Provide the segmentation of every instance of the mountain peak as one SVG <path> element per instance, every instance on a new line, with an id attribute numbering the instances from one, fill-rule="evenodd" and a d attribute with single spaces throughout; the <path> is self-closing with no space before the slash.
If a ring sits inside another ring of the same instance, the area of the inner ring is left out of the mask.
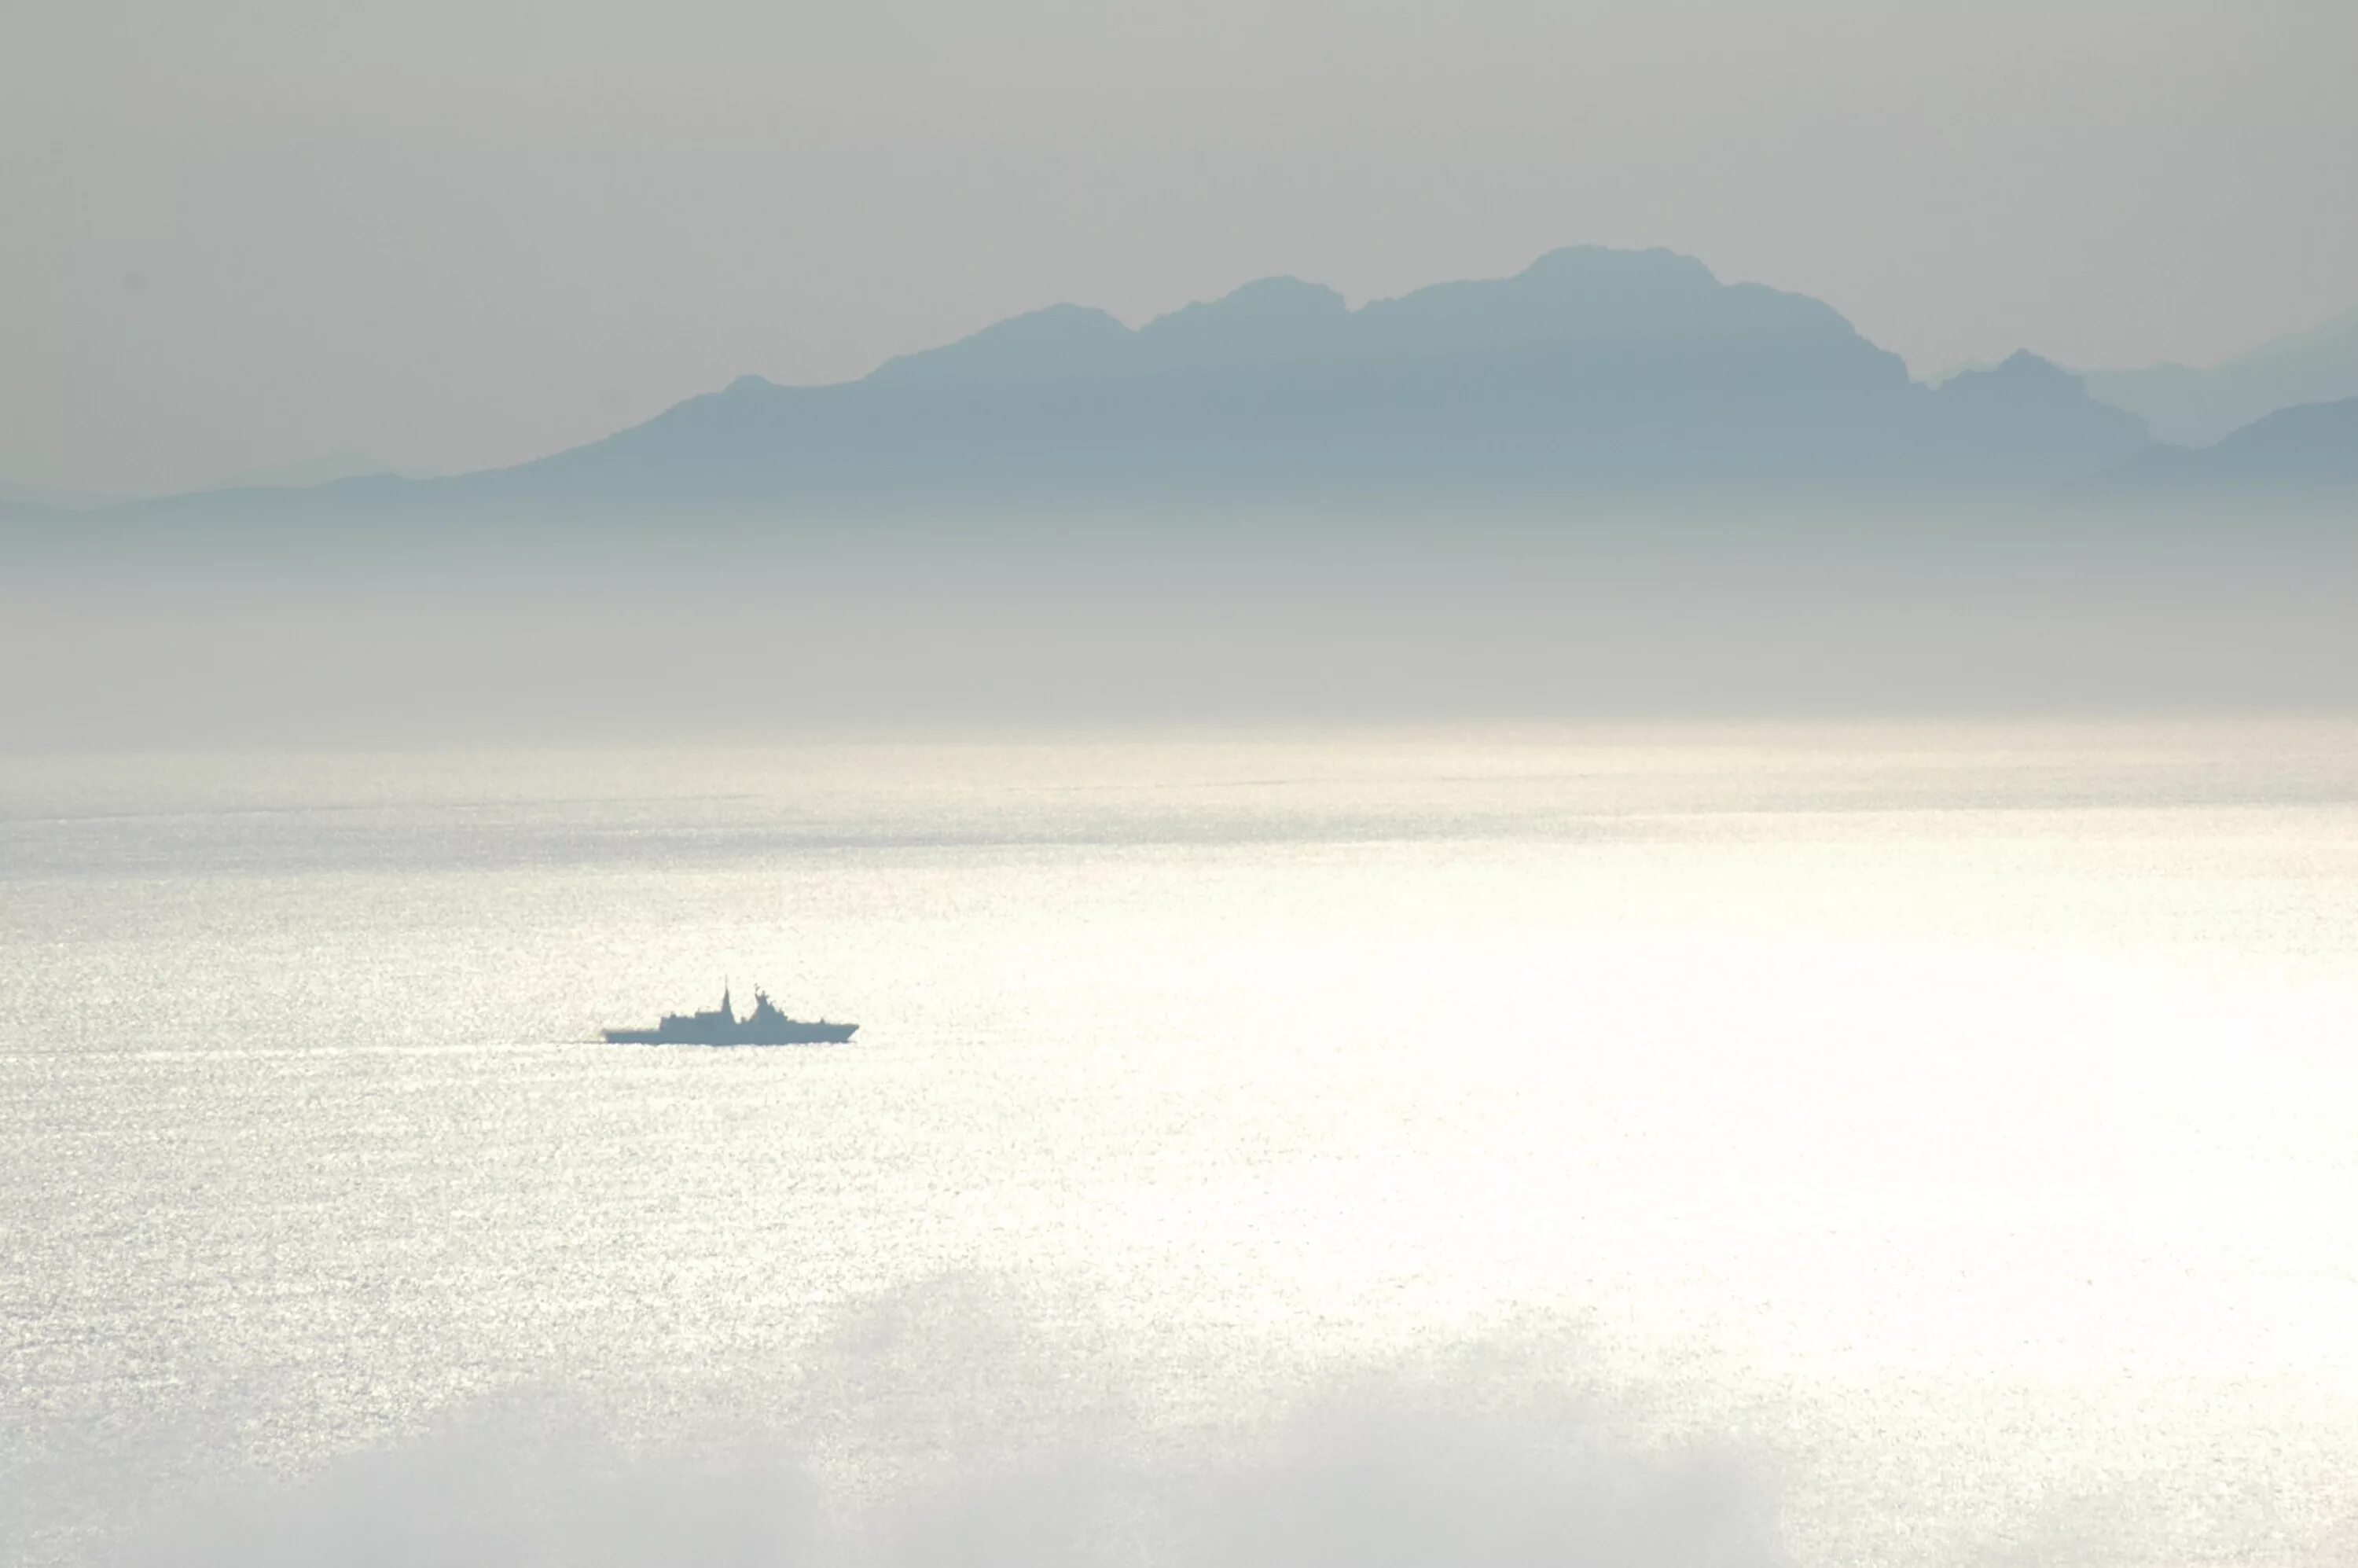
<path id="1" fill-rule="evenodd" d="M 1931 396 L 1995 442 L 2063 454 L 2065 466 L 2079 465 L 2084 472 L 2097 472 L 2144 447 L 2150 438 L 2145 423 L 2138 416 L 2094 398 L 2082 377 L 2029 351 L 2017 351 L 1992 368 L 1966 370 L 1942 384 Z"/>
<path id="2" fill-rule="evenodd" d="M 1983 386 L 2006 384 L 2017 390 L 2037 386 L 2054 391 L 2083 387 L 2081 376 L 2030 351 L 2018 349 L 1994 365 L 1968 369 L 1949 379 L 1948 386 Z"/>
<path id="3" fill-rule="evenodd" d="M 1342 296 L 1330 287 L 1290 276 L 1271 276 L 1249 283 L 1213 301 L 1193 303 L 1152 320 L 1137 332 L 1136 368 L 1149 373 L 1330 358 L 1347 343 L 1352 316 Z"/>
<path id="4" fill-rule="evenodd" d="M 1286 312 L 1347 314 L 1349 308 L 1340 293 L 1329 287 L 1283 274 L 1252 280 L 1211 301 L 1192 303 L 1155 319 L 1143 331 L 1183 318 L 1210 314 Z"/>
<path id="5" fill-rule="evenodd" d="M 1585 244 L 1549 252 L 1513 277 L 1439 284 L 1366 307 L 1361 315 L 1381 325 L 1394 352 L 1465 351 L 1541 344 L 1617 344 L 1721 341 L 1733 339 L 1813 337 L 1866 347 L 1845 319 L 1821 301 L 1754 284 L 1724 284 L 1699 259 L 1666 249 L 1624 250 Z"/>
<path id="6" fill-rule="evenodd" d="M 1647 274 L 1661 276 L 1682 276 L 1687 280 L 1715 284 L 1718 280 L 1702 260 L 1664 247 L 1625 249 L 1590 244 L 1565 246 L 1541 254 L 1519 276 L 1523 278 L 1562 276 L 1589 279 L 1615 276 L 1627 276 Z"/>
<path id="7" fill-rule="evenodd" d="M 1812 342 L 1834 358 L 1876 356 L 1881 379 L 1905 381 L 1904 367 L 1861 340 L 1844 318 L 1820 301 L 1753 284 L 1722 284 L 1700 260 L 1664 249 L 1620 250 L 1591 245 L 1556 249 L 1509 277 L 1439 284 L 1352 310 L 1336 289 L 1292 276 L 1262 277 L 1216 299 L 1184 306 L 1133 331 L 1103 311 L 1065 303 L 1010 319 L 944 347 L 892 359 L 869 379 L 896 384 L 1064 380 L 1357 360 L 1384 361 L 1536 350 L 1759 341 Z"/>
<path id="8" fill-rule="evenodd" d="M 1103 310 L 1066 303 L 1055 305 L 1000 321 L 947 345 L 893 358 L 866 378 L 873 382 L 973 382 L 1096 374 L 1117 369 L 1134 334 L 1119 320 Z"/>

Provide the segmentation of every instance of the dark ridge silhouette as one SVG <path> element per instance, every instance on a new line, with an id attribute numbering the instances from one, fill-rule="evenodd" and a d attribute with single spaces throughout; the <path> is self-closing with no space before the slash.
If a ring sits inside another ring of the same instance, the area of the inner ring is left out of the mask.
<path id="1" fill-rule="evenodd" d="M 2137 416 L 2095 400 L 2077 376 L 2034 354 L 2020 351 L 1993 369 L 1966 371 L 1943 383 L 1933 395 L 1955 421 L 1990 449 L 2010 453 L 2015 461 L 2047 474 L 2063 476 L 2092 471 L 2148 445 L 2147 430 Z"/>
<path id="2" fill-rule="evenodd" d="M 981 384 L 1043 378 L 1055 379 L 1119 373 L 1132 335 L 1118 319 L 1102 311 L 1066 303 L 1001 321 L 957 342 L 891 361 L 868 379 L 872 383 Z M 762 378 L 749 375 L 731 384 L 731 392 L 771 385 Z"/>
<path id="3" fill-rule="evenodd" d="M 1931 390 L 1823 302 L 1752 284 L 1723 285 L 1698 260 L 1669 253 L 1582 248 L 1553 252 L 1514 277 L 1442 284 L 1351 310 L 1333 290 L 1293 278 L 1268 278 L 1131 330 L 1103 312 L 1065 305 L 1011 319 L 949 345 L 892 360 L 861 381 L 784 387 L 751 375 L 600 441 L 503 470 L 421 482 L 373 477 L 304 491 L 242 492 L 148 504 L 147 513 L 273 514 L 292 510 L 475 516 L 826 512 L 1223 503 L 1478 505 L 1709 497 L 2006 494 L 2041 492 L 2115 469 L 2147 443 L 2135 418 L 2089 397 L 2071 374 L 2028 354 Z"/>
<path id="4" fill-rule="evenodd" d="M 2307 330 L 2285 335 L 2211 368 L 2197 368 L 2180 364 L 2084 373 L 2093 395 L 2144 417 L 2158 439 L 2177 445 L 2200 446 L 2214 443 L 2277 409 L 2358 397 L 2358 308 Z"/>
<path id="5" fill-rule="evenodd" d="M 1514 278 L 1444 283 L 1352 311 L 1333 289 L 1285 276 L 1249 283 L 1220 299 L 1184 307 L 1133 332 L 1103 312 L 1064 305 L 1005 321 L 956 343 L 891 361 L 868 380 L 898 385 L 1142 376 L 1188 371 L 1424 359 L 1555 347 L 1646 344 L 1856 335 L 1834 311 L 1816 301 L 1752 285 L 1721 286 L 1700 262 L 1665 251 L 1628 252 L 1583 247 L 1552 253 Z M 1894 359 L 1884 368 L 1906 378 Z"/>
<path id="6" fill-rule="evenodd" d="M 2193 449 L 2172 446 L 2154 447 L 2107 476 L 2110 482 L 2153 489 L 2252 492 L 2347 492 L 2358 502 L 2358 396 L 2333 402 L 2302 405 L 2272 413 L 2211 446 Z"/>
<path id="7" fill-rule="evenodd" d="M 957 343 L 892 362 L 860 383 L 791 389 L 749 378 L 602 442 L 475 482 L 503 503 L 768 504 L 780 503 L 1413 499 L 1455 503 L 1751 488 L 2041 486 L 2109 468 L 2145 441 L 2134 420 L 2020 369 L 1962 392 L 1931 393 L 1822 302 L 1752 285 L 1723 286 L 1698 261 L 1667 253 L 1580 249 L 1553 253 L 1513 278 L 1440 285 L 1350 311 L 1333 291 L 1291 279 L 1268 279 L 1130 330 L 1104 314 L 1065 306 L 1006 321 Z"/>

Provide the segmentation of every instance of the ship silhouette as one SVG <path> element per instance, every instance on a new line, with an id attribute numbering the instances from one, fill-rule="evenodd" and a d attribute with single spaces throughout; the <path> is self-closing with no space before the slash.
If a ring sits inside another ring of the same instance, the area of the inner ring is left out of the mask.
<path id="1" fill-rule="evenodd" d="M 604 1041 L 618 1044 L 674 1044 L 716 1045 L 773 1045 L 848 1043 L 860 1025 L 795 1020 L 780 1011 L 758 988 L 752 1011 L 741 1020 L 735 1016 L 727 987 L 718 1009 L 686 1014 L 665 1014 L 654 1029 L 608 1029 L 601 1031 Z"/>

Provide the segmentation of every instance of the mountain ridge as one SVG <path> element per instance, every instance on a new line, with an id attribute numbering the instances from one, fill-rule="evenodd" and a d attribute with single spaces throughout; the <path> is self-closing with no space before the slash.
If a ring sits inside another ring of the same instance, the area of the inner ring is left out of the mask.
<path id="1" fill-rule="evenodd" d="M 2096 396 L 2144 416 L 2159 440 L 2188 447 L 2209 446 L 2278 410 L 2358 396 L 2358 306 L 2308 329 L 2288 332 L 2208 368 L 2169 363 L 2136 369 L 2083 372 L 2083 378 Z"/>
<path id="2" fill-rule="evenodd" d="M 2280 492 L 2348 492 L 2358 499 L 2358 397 L 2299 405 L 2276 410 L 2212 444 L 2198 449 L 2159 444 L 2106 476 L 2106 482 L 2136 486 Z"/>
<path id="3" fill-rule="evenodd" d="M 1511 276 L 1442 283 L 1352 308 L 1331 287 L 1289 276 L 1265 277 L 1130 328 L 1103 310 L 1066 303 L 1010 318 L 948 343 L 893 358 L 852 382 L 789 386 L 748 374 L 588 444 L 500 469 L 425 481 L 377 478 L 297 491 L 233 492 L 147 503 L 182 512 L 329 503 L 373 509 L 811 509 L 1390 501 L 1455 505 L 1685 495 L 2041 493 L 2124 469 L 2152 444 L 2139 418 L 2092 395 L 2083 378 L 2028 351 L 1926 386 L 1825 302 L 1753 283 L 1724 284 L 1700 260 L 1668 251 L 1574 247 L 1549 253 Z"/>
<path id="4" fill-rule="evenodd" d="M 1284 275 L 1255 279 L 1213 300 L 1192 302 L 1132 329 L 1101 309 L 1065 303 L 1009 318 L 947 344 L 895 357 L 851 384 L 1151 374 L 1187 370 L 1425 357 L 1557 344 L 1800 335 L 1810 330 L 1836 330 L 1865 344 L 1846 320 L 1819 300 L 1755 284 L 1721 285 L 1699 260 L 1665 250 L 1627 251 L 1577 245 L 1550 252 L 1510 277 L 1442 282 L 1353 308 L 1333 288 Z"/>

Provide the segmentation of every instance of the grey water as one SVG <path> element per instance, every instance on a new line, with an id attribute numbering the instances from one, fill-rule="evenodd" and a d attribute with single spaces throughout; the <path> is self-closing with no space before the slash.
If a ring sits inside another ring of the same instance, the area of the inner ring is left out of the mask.
<path id="1" fill-rule="evenodd" d="M 0 1560 L 58 1563 L 1016 1561 L 2295 1564 L 2347 1560 L 2358 1518 L 2358 724 L 2055 721 L 2016 724 L 1606 724 L 726 747 L 7 756 L 0 773 Z M 598 1028 L 712 1001 L 723 980 L 863 1028 L 847 1048 L 729 1052 L 599 1046 Z"/>

